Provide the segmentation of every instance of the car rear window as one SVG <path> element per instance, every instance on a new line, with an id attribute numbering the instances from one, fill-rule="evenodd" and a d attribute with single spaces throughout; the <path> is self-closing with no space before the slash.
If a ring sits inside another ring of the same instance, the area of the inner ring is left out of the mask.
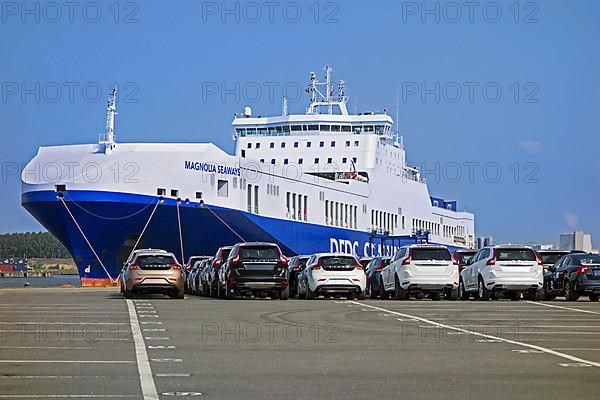
<path id="1" fill-rule="evenodd" d="M 583 256 L 580 256 L 579 258 L 582 265 L 600 264 L 600 255 L 587 255 Z"/>
<path id="2" fill-rule="evenodd" d="M 539 253 L 541 259 L 543 264 L 554 264 L 561 256 L 565 254 L 564 252 L 559 252 L 555 253 Z"/>
<path id="3" fill-rule="evenodd" d="M 296 266 L 297 267 L 301 269 L 304 269 L 306 266 L 307 262 L 309 259 L 307 256 L 306 258 L 302 258 L 298 259 Z"/>
<path id="4" fill-rule="evenodd" d="M 496 249 L 496 259 L 499 261 L 535 261 L 536 257 L 534 251 L 530 249 Z"/>
<path id="5" fill-rule="evenodd" d="M 413 260 L 438 260 L 451 261 L 451 256 L 449 250 L 444 248 L 411 248 L 411 256 Z"/>
<path id="6" fill-rule="evenodd" d="M 476 254 L 476 252 L 472 253 L 457 253 L 458 258 L 458 262 L 461 264 L 467 264 L 473 259 Z"/>
<path id="7" fill-rule="evenodd" d="M 175 260 L 172 256 L 166 255 L 143 255 L 136 258 L 136 263 L 140 268 L 145 269 L 166 269 L 171 268 L 172 265 L 175 264 Z"/>
<path id="8" fill-rule="evenodd" d="M 221 251 L 220 258 L 222 260 L 226 260 L 228 257 L 231 251 L 231 249 L 224 249 Z"/>
<path id="9" fill-rule="evenodd" d="M 240 248 L 239 253 L 240 259 L 265 260 L 272 260 L 280 258 L 280 253 L 278 248 L 274 246 L 244 246 Z"/>
<path id="10" fill-rule="evenodd" d="M 319 263 L 324 266 L 339 266 L 350 265 L 354 266 L 356 265 L 356 261 L 353 257 L 335 256 L 325 256 L 327 257 L 322 257 L 319 259 Z"/>

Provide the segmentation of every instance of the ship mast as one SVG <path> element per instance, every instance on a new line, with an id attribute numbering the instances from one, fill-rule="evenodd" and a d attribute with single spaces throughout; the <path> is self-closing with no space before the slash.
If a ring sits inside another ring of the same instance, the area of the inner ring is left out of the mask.
<path id="1" fill-rule="evenodd" d="M 115 116 L 117 115 L 116 108 L 116 101 L 117 91 L 116 87 L 112 89 L 111 97 L 108 101 L 107 105 L 106 128 L 106 132 L 104 138 L 104 140 L 100 142 L 105 145 L 107 150 L 112 150 L 115 146 L 116 143 L 114 130 L 115 126 Z"/>

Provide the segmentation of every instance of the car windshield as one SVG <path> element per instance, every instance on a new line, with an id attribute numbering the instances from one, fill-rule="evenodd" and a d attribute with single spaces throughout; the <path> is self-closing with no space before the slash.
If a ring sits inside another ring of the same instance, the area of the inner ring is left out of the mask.
<path id="1" fill-rule="evenodd" d="M 588 255 L 583 255 L 578 257 L 582 265 L 587 265 L 600 264 L 600 255 L 590 254 Z"/>
<path id="2" fill-rule="evenodd" d="M 559 258 L 566 253 L 562 252 L 557 252 L 555 253 L 539 253 L 541 259 L 543 264 L 555 264 L 558 259 Z"/>
<path id="3" fill-rule="evenodd" d="M 439 260 L 450 261 L 451 257 L 450 252 L 445 248 L 411 248 L 411 256 L 413 260 Z"/>
<path id="4" fill-rule="evenodd" d="M 153 267 L 158 268 L 163 267 L 168 265 L 170 266 L 175 263 L 175 261 L 172 256 L 164 255 L 147 255 L 143 256 L 138 256 L 136 263 L 142 268 L 148 269 Z"/>
<path id="5" fill-rule="evenodd" d="M 469 263 L 474 257 L 476 254 L 476 252 L 472 252 L 474 253 L 458 253 L 458 262 L 461 264 L 465 265 Z"/>
<path id="6" fill-rule="evenodd" d="M 279 248 L 272 246 L 244 246 L 240 248 L 239 255 L 241 259 L 270 260 L 279 259 L 280 257 Z"/>
<path id="7" fill-rule="evenodd" d="M 352 257 L 336 256 L 325 256 L 327 257 L 322 257 L 319 259 L 319 263 L 324 266 L 340 266 L 353 265 L 353 267 L 356 263 L 356 260 Z"/>
<path id="8" fill-rule="evenodd" d="M 298 267 L 300 269 L 304 269 L 306 266 L 307 262 L 309 258 L 307 256 L 306 258 L 302 258 L 298 259 L 297 264 L 296 262 L 296 267 Z"/>
<path id="9" fill-rule="evenodd" d="M 535 261 L 536 257 L 532 249 L 496 249 L 496 259 L 499 261 Z"/>
<path id="10" fill-rule="evenodd" d="M 364 267 L 362 268 L 366 268 L 369 263 L 374 259 L 371 258 L 365 258 L 360 260 L 360 264 Z"/>

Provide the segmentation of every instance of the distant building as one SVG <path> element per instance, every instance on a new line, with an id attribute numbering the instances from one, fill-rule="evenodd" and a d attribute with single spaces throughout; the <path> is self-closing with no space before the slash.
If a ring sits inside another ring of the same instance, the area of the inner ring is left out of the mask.
<path id="1" fill-rule="evenodd" d="M 577 231 L 573 232 L 565 233 L 560 235 L 560 243 L 559 248 L 566 250 L 581 250 L 589 252 L 593 250 L 591 234 L 586 233 L 582 231 Z"/>
<path id="2" fill-rule="evenodd" d="M 536 244 L 532 246 L 533 250 L 552 250 L 556 249 L 555 245 L 553 244 Z"/>
<path id="3" fill-rule="evenodd" d="M 477 237 L 476 240 L 477 248 L 480 249 L 486 246 L 491 246 L 494 244 L 493 237 L 489 236 L 485 236 L 481 237 Z"/>
<path id="4" fill-rule="evenodd" d="M 0 269 L 2 272 L 23 271 L 28 271 L 28 265 L 27 260 L 23 259 L 18 259 L 10 258 L 8 259 L 0 260 Z"/>

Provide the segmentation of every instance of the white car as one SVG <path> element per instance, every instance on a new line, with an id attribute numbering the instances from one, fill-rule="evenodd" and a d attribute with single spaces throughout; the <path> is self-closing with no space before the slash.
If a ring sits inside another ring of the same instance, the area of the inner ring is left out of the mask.
<path id="1" fill-rule="evenodd" d="M 460 299 L 467 299 L 473 295 L 484 301 L 493 298 L 507 297 L 513 300 L 519 300 L 522 292 L 530 299 L 540 299 L 543 295 L 543 262 L 532 249 L 525 246 L 504 245 L 502 246 L 491 246 L 482 248 L 473 258 L 470 264 L 462 270 L 460 277 L 459 294 Z"/>
<path id="2" fill-rule="evenodd" d="M 306 267 L 301 273 L 298 279 L 298 292 L 300 298 L 313 299 L 323 294 L 326 298 L 331 296 L 338 297 L 343 294 L 349 299 L 357 298 L 360 300 L 365 300 L 366 277 L 364 269 L 357 259 L 353 255 L 333 253 L 320 253 L 311 256 L 307 262 Z"/>
<path id="3" fill-rule="evenodd" d="M 381 299 L 385 298 L 392 292 L 394 299 L 408 299 L 412 294 L 421 299 L 427 295 L 433 300 L 440 300 L 443 294 L 447 299 L 456 299 L 458 295 L 458 287 L 459 277 L 457 261 L 453 259 L 447 247 L 438 245 L 416 244 L 402 247 L 397 251 L 391 263 L 382 270 L 381 274 L 380 291 Z"/>

